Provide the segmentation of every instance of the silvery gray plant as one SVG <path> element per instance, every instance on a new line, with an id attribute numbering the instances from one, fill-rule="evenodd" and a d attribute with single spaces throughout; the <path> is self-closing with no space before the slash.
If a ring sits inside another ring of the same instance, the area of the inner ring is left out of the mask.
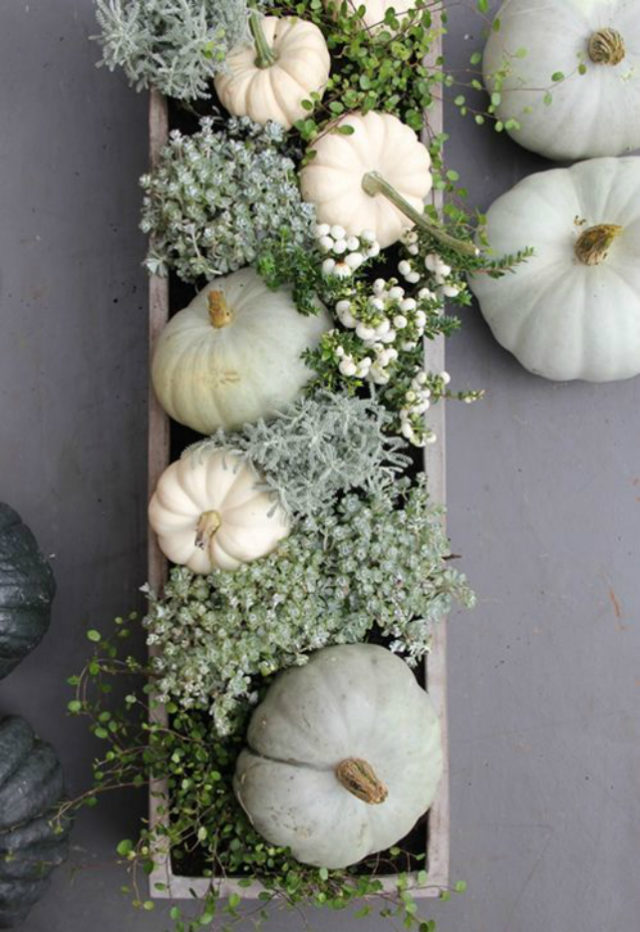
<path id="1" fill-rule="evenodd" d="M 132 86 L 139 90 L 155 87 L 167 96 L 188 100 L 210 97 L 209 82 L 215 73 L 224 69 L 228 50 L 248 36 L 248 13 L 246 0 L 97 0 L 96 15 L 102 33 L 96 37 L 102 46 L 103 57 L 100 62 L 111 70 L 122 66 Z"/>
<path id="2" fill-rule="evenodd" d="M 285 139 L 285 130 L 271 121 L 263 127 L 244 117 L 215 122 L 212 118 L 202 118 L 199 131 L 189 137 L 174 129 L 155 170 L 140 179 L 145 194 L 140 228 L 152 238 L 146 265 L 151 274 L 166 275 L 172 268 L 182 280 L 190 282 L 204 276 L 210 279 L 253 263 L 266 243 L 286 235 L 290 245 L 305 247 L 313 242 L 315 211 L 313 205 L 303 202 L 298 188 L 294 162 L 281 152 Z"/>

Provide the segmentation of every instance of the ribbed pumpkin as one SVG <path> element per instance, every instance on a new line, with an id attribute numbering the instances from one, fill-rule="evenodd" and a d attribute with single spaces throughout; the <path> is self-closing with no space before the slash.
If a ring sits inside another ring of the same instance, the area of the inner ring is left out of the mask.
<path id="1" fill-rule="evenodd" d="M 50 620 L 50 605 L 55 592 L 55 582 L 51 568 L 40 552 L 34 536 L 15 511 L 8 504 L 0 503 L 0 678 L 6 676 L 39 642 L 47 630 Z"/>
<path id="2" fill-rule="evenodd" d="M 330 868 L 344 868 L 372 853 L 386 849 L 405 836 L 433 802 L 443 769 L 440 724 L 432 703 L 405 662 L 396 655 L 377 645 L 359 643 L 327 647 L 315 653 L 306 665 L 291 668 L 278 675 L 252 716 L 247 735 L 248 746 L 238 756 L 234 781 L 234 792 L 256 830 L 273 845 L 288 847 L 299 862 Z"/>
<path id="3" fill-rule="evenodd" d="M 30 908 L 46 891 L 50 872 L 67 858 L 69 822 L 58 833 L 50 823 L 52 808 L 63 796 L 63 775 L 61 765 L 51 745 L 36 738 L 30 725 L 20 717 L 10 716 L 0 720 L 0 928 L 8 928 L 24 920 Z"/>

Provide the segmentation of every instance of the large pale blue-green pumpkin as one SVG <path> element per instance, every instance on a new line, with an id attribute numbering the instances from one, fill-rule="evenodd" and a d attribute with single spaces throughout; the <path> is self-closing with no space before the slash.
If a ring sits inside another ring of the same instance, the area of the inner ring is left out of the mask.
<path id="1" fill-rule="evenodd" d="M 534 255 L 500 278 L 476 273 L 470 283 L 496 339 L 531 372 L 555 380 L 581 379 L 596 382 L 624 379 L 640 374 L 640 158 L 636 157 L 592 159 L 565 169 L 554 169 L 529 176 L 496 200 L 487 211 L 487 232 L 490 245 L 499 257 L 529 246 L 534 248 Z"/>
<path id="2" fill-rule="evenodd" d="M 485 84 L 497 101 L 496 114 L 516 141 L 525 147 L 552 159 L 571 160 L 628 153 L 640 146 L 640 13 L 637 0 L 507 0 L 498 11 L 484 51 L 483 70 Z"/>
<path id="3" fill-rule="evenodd" d="M 384 648 L 369 644 L 331 646 L 316 652 L 305 666 L 291 668 L 278 676 L 251 718 L 247 739 L 248 747 L 239 754 L 234 782 L 235 793 L 257 831 L 273 845 L 289 846 L 296 860 L 325 868 L 341 868 L 355 863 L 370 854 L 387 849 L 406 835 L 433 801 L 443 769 L 440 728 L 432 702 L 404 661 Z"/>

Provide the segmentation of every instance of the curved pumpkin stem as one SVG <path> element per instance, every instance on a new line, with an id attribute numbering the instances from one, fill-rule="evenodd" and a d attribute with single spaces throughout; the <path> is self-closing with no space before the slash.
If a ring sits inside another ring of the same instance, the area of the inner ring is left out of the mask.
<path id="1" fill-rule="evenodd" d="M 449 235 L 445 230 L 428 220 L 425 215 L 417 210 L 377 171 L 370 171 L 363 176 L 361 184 L 364 191 L 371 196 L 381 195 L 385 197 L 419 228 L 427 232 L 438 242 L 462 255 L 477 257 L 481 251 L 472 242 L 458 239 Z"/>
<path id="2" fill-rule="evenodd" d="M 262 16 L 258 12 L 254 11 L 250 14 L 249 21 L 249 25 L 257 53 L 255 61 L 255 65 L 262 69 L 270 67 L 276 62 L 277 58 L 273 50 L 268 43 L 261 25 Z"/>

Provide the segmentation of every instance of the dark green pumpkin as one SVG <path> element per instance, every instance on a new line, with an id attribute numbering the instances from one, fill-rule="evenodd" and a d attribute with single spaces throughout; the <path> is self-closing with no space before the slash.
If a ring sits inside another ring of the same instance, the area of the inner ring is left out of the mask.
<path id="1" fill-rule="evenodd" d="M 66 821 L 61 828 L 51 823 L 52 816 L 63 795 L 63 778 L 62 767 L 52 746 L 36 737 L 30 725 L 20 717 L 10 716 L 0 720 L 0 929 L 9 928 L 24 920 L 30 908 L 46 891 L 50 872 L 67 858 L 70 822 Z"/>
<path id="2" fill-rule="evenodd" d="M 15 511 L 8 504 L 0 503 L 0 678 L 6 676 L 39 642 L 47 630 L 50 620 L 50 607 L 55 591 L 55 583 L 51 567 L 40 552 L 34 536 Z"/>

